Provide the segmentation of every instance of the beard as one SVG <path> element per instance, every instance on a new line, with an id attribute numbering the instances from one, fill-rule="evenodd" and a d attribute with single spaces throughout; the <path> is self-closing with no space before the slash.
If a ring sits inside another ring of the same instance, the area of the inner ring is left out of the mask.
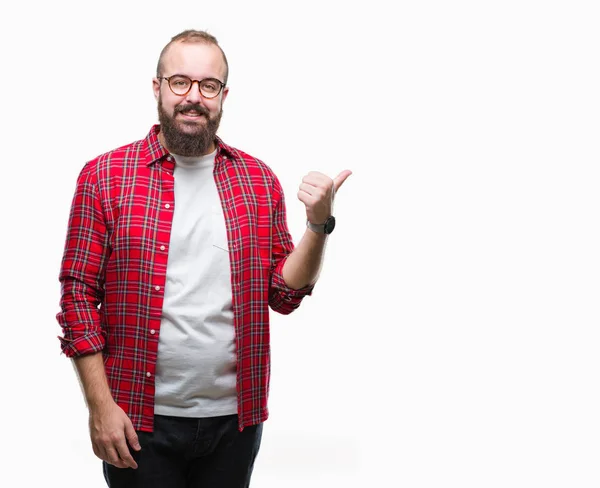
<path id="1" fill-rule="evenodd" d="M 222 108 L 214 118 L 211 118 L 208 110 L 199 104 L 183 104 L 175 107 L 172 115 L 168 114 L 163 107 L 161 98 L 159 96 L 158 105 L 158 116 L 160 124 L 160 131 L 163 135 L 168 151 L 178 155 L 190 157 L 198 157 L 207 154 L 215 138 L 223 112 Z M 199 118 L 198 122 L 176 120 L 177 113 L 189 111 L 192 110 L 206 119 L 204 124 Z"/>

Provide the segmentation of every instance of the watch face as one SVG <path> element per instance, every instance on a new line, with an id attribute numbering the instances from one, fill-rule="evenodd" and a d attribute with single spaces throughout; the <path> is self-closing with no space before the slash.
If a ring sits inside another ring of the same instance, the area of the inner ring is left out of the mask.
<path id="1" fill-rule="evenodd" d="M 332 215 L 331 217 L 329 217 L 325 223 L 325 233 L 328 234 L 329 234 L 334 230 L 335 226 L 335 219 Z"/>

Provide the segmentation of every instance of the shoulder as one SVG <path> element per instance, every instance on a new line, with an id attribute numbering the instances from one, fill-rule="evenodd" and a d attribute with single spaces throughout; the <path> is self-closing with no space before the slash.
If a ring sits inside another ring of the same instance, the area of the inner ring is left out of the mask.
<path id="1" fill-rule="evenodd" d="M 126 167 L 139 164 L 140 161 L 145 160 L 146 154 L 146 140 L 142 139 L 113 149 L 98 155 L 85 163 L 79 176 L 98 181 L 110 176 L 114 176 L 123 172 Z"/>
<path id="2" fill-rule="evenodd" d="M 268 180 L 272 186 L 279 188 L 280 184 L 276 175 L 272 168 L 262 160 L 243 151 L 233 146 L 225 144 L 219 139 L 219 147 L 225 156 L 230 159 L 234 166 L 244 170 L 250 176 L 254 178 L 261 178 L 264 180 Z"/>

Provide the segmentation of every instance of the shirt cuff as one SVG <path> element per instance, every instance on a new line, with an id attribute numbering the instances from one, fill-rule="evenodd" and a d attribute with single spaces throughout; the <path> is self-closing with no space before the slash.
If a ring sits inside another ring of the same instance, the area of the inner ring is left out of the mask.
<path id="1" fill-rule="evenodd" d="M 288 287 L 280 272 L 274 272 L 272 279 L 272 287 L 276 289 L 285 301 L 290 301 L 294 299 L 300 299 L 308 295 L 311 295 L 315 284 L 309 285 L 299 289 L 293 289 Z"/>
<path id="2" fill-rule="evenodd" d="M 92 333 L 77 337 L 76 339 L 70 339 L 69 338 L 57 336 L 61 344 L 61 350 L 66 356 L 70 358 L 99 352 L 103 350 L 105 345 L 105 336 L 100 332 L 94 332 Z"/>
<path id="3" fill-rule="evenodd" d="M 314 284 L 306 286 L 300 289 L 293 289 L 287 286 L 281 272 L 283 267 L 281 263 L 274 271 L 271 278 L 271 287 L 269 300 L 269 304 L 274 311 L 283 314 L 289 314 L 298 307 L 305 296 L 312 294 Z"/>

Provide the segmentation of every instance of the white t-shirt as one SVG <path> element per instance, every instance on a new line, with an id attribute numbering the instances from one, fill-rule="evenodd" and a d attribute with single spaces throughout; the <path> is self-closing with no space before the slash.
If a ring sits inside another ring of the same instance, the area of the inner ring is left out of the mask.
<path id="1" fill-rule="evenodd" d="M 176 162 L 174 174 L 175 184 L 175 202 L 167 269 L 167 278 L 159 339 L 156 375 L 155 414 L 186 417 L 204 417 L 237 414 L 236 378 L 236 358 L 234 336 L 230 266 L 225 220 L 213 173 L 216 151 L 200 158 L 191 158 L 173 155 Z"/>

